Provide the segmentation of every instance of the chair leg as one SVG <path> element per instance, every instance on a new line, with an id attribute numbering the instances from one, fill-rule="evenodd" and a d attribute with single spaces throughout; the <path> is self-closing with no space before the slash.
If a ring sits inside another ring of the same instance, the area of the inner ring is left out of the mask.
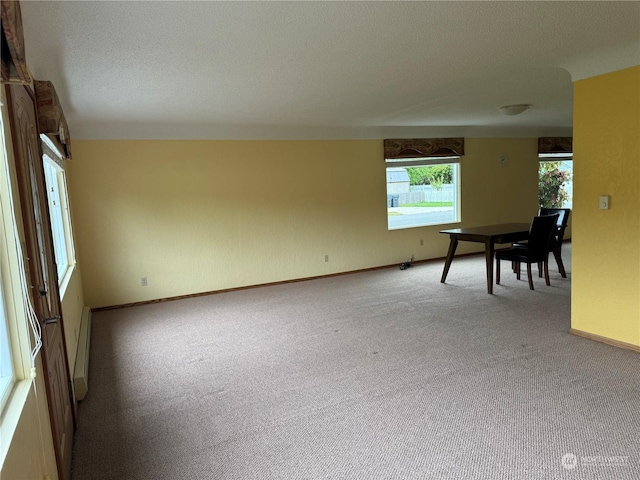
<path id="1" fill-rule="evenodd" d="M 543 262 L 538 262 L 538 274 L 539 278 L 542 278 L 543 274 Z"/>
<path id="2" fill-rule="evenodd" d="M 561 256 L 561 247 L 557 246 L 553 249 L 553 253 L 556 261 L 562 278 L 566 278 L 566 273 Z"/>
<path id="3" fill-rule="evenodd" d="M 498 257 L 496 260 L 496 272 L 495 277 L 496 281 L 496 285 L 500 284 L 500 260 Z"/>
<path id="4" fill-rule="evenodd" d="M 547 286 L 550 286 L 549 272 L 548 267 L 548 259 L 544 261 L 544 269 L 545 281 Z"/>
<path id="5" fill-rule="evenodd" d="M 529 286 L 530 290 L 534 290 L 534 288 L 532 278 L 531 263 L 527 263 L 527 273 Z"/>
<path id="6" fill-rule="evenodd" d="M 559 268 L 560 273 L 562 278 L 566 278 L 567 277 L 565 269 L 563 263 L 562 259 L 559 257 L 558 256 L 557 261 Z"/>
<path id="7" fill-rule="evenodd" d="M 521 278 L 521 267 L 520 262 L 516 262 L 516 276 L 517 280 L 520 280 Z"/>

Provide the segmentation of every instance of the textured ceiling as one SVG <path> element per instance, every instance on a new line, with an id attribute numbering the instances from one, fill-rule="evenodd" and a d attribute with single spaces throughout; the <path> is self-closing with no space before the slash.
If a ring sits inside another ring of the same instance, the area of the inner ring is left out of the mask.
<path id="1" fill-rule="evenodd" d="M 83 1 L 21 1 L 27 60 L 35 78 L 54 82 L 74 138 L 108 139 L 119 138 L 261 139 L 383 138 L 409 136 L 534 136 L 570 134 L 572 123 L 572 81 L 640 64 L 640 2 L 434 2 L 345 2 Z M 532 107 L 519 116 L 505 116 L 498 112 L 499 105 L 528 102 Z"/>

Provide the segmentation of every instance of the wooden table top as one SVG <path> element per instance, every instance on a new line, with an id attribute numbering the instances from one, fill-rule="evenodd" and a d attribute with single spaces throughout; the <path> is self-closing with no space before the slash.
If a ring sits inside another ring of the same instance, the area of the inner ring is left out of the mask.
<path id="1" fill-rule="evenodd" d="M 506 223 L 504 224 L 500 224 L 484 226 L 458 228 L 443 230 L 439 232 L 445 234 L 464 235 L 474 235 L 490 237 L 513 233 L 524 232 L 528 232 L 530 227 L 530 223 Z"/>

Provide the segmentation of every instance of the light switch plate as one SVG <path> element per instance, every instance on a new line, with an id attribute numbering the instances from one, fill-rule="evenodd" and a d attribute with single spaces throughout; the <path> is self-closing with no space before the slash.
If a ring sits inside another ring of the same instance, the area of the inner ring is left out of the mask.
<path id="1" fill-rule="evenodd" d="M 607 195 L 603 195 L 599 197 L 599 208 L 602 210 L 607 210 L 609 209 L 609 205 L 610 197 Z"/>

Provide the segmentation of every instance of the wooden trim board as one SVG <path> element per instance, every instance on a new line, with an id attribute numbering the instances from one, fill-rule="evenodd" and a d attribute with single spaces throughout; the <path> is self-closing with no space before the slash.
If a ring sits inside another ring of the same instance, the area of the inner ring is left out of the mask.
<path id="1" fill-rule="evenodd" d="M 640 346 L 617 340 L 591 333 L 571 328 L 569 331 L 572 334 L 578 336 L 610 345 L 616 347 L 631 350 L 640 353 Z"/>

